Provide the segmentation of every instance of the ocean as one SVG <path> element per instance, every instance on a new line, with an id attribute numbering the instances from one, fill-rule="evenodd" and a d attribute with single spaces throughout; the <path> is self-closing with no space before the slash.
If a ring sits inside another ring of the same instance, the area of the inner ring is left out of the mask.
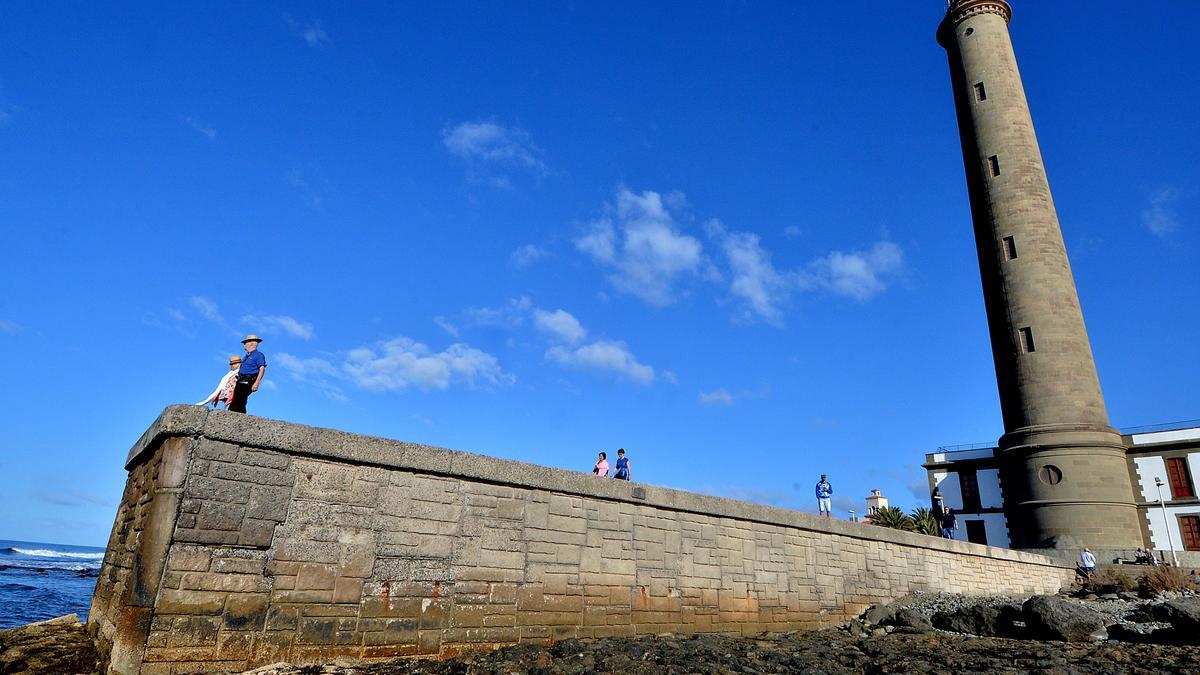
<path id="1" fill-rule="evenodd" d="M 85 620 L 104 554 L 104 548 L 30 542 L 0 540 L 0 630 L 73 613 L 79 614 L 81 620 Z"/>

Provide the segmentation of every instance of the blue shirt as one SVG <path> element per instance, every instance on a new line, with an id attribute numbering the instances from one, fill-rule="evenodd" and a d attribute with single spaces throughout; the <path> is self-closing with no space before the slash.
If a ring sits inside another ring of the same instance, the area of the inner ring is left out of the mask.
<path id="1" fill-rule="evenodd" d="M 266 367 L 266 361 L 265 357 L 260 350 L 256 349 L 250 352 L 244 357 L 238 372 L 239 375 L 248 375 L 257 374 L 260 367 Z"/>
<path id="2" fill-rule="evenodd" d="M 816 484 L 815 491 L 817 498 L 827 498 L 831 496 L 832 492 L 832 486 L 826 481 L 821 481 Z"/>
<path id="3" fill-rule="evenodd" d="M 614 476 L 619 476 L 623 477 L 628 475 L 628 470 L 629 460 L 625 457 L 620 457 L 616 460 L 615 467 L 615 471 Z"/>

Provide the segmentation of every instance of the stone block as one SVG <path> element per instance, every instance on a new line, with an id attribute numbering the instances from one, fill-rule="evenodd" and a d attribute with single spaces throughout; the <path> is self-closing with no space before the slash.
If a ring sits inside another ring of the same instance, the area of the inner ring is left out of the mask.
<path id="1" fill-rule="evenodd" d="M 208 571 L 211 563 L 211 551 L 207 548 L 177 545 L 172 547 L 168 557 L 167 569 L 174 571 Z"/>
<path id="2" fill-rule="evenodd" d="M 269 600 L 269 595 L 265 593 L 235 593 L 228 596 L 222 617 L 225 628 L 231 630 L 258 630 L 262 628 L 266 619 Z"/>
<path id="3" fill-rule="evenodd" d="M 276 469 L 288 469 L 291 463 L 291 458 L 284 454 L 273 452 L 266 452 L 245 448 L 243 448 L 238 455 L 236 461 L 241 464 L 249 466 L 264 467 Z M 233 461 L 231 460 L 221 460 L 224 461 Z"/>
<path id="4" fill-rule="evenodd" d="M 337 569 L 336 565 L 302 564 L 297 575 L 296 590 L 332 590 L 337 576 Z"/>
<path id="5" fill-rule="evenodd" d="M 223 611 L 228 593 L 205 591 L 164 589 L 160 594 L 155 607 L 156 613 L 164 615 L 219 615 Z"/>
<path id="6" fill-rule="evenodd" d="M 246 505 L 246 515 L 252 518 L 282 522 L 287 516 L 291 498 L 291 487 L 285 487 L 257 485 L 251 488 Z"/>
<path id="7" fill-rule="evenodd" d="M 297 644 L 333 644 L 338 625 L 337 620 L 332 618 L 316 617 L 301 617 L 298 622 L 295 639 Z"/>
<path id="8" fill-rule="evenodd" d="M 196 520 L 196 528 L 206 530 L 219 530 L 223 531 L 236 530 L 240 528 L 245 514 L 245 507 L 239 504 L 222 503 L 215 501 L 207 501 L 202 504 Z"/>
<path id="9" fill-rule="evenodd" d="M 273 541 L 277 522 L 270 520 L 260 520 L 252 518 L 246 518 L 243 522 L 237 537 L 237 543 L 244 546 L 251 546 L 264 549 L 270 547 Z"/>
<path id="10" fill-rule="evenodd" d="M 358 578 L 337 578 L 334 585 L 333 602 L 338 603 L 358 603 L 362 598 L 363 580 Z"/>
<path id="11" fill-rule="evenodd" d="M 210 470 L 210 476 L 215 479 L 220 479 L 228 481 L 236 481 L 255 485 L 282 486 L 291 486 L 294 481 L 294 476 L 291 472 L 261 467 L 255 467 L 238 464 L 214 463 Z"/>

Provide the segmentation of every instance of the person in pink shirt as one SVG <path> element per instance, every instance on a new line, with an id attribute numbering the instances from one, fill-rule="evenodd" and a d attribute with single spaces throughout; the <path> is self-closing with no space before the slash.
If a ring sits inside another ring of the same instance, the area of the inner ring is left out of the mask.
<path id="1" fill-rule="evenodd" d="M 610 468 L 608 463 L 606 460 L 606 452 L 599 452 L 599 459 L 595 465 L 593 473 L 601 477 L 606 477 Z"/>

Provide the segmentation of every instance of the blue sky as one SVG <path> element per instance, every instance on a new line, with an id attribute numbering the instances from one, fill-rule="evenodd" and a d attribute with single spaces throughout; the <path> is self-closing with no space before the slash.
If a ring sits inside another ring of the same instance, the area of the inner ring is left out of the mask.
<path id="1" fill-rule="evenodd" d="M 214 387 L 245 331 L 264 335 L 268 385 L 249 402 L 254 414 L 581 470 L 589 469 L 598 450 L 629 448 L 638 480 L 809 510 L 817 474 L 829 473 L 841 509 L 857 508 L 872 487 L 908 508 L 924 488 L 923 455 L 939 445 L 993 440 L 1002 432 L 944 51 L 933 40 L 943 2 L 919 3 L 639 3 L 227 4 L 175 5 L 7 2 L 0 12 L 0 343 L 10 373 L 0 424 L 0 538 L 104 544 L 124 481 L 124 453 L 166 404 L 197 402 Z M 1016 4 L 1012 30 L 1114 425 L 1127 426 L 1198 418 L 1196 345 L 1200 127 L 1187 3 L 1093 3 L 1088 9 L 1025 1 Z"/>

